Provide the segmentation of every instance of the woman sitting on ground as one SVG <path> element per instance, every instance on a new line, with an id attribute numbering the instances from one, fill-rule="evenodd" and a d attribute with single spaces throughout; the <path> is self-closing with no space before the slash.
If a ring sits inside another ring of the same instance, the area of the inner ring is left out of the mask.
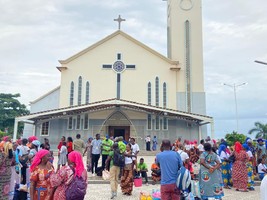
<path id="1" fill-rule="evenodd" d="M 30 199 L 33 200 L 50 200 L 51 197 L 53 192 L 52 193 L 52 189 L 50 186 L 50 176 L 51 174 L 54 170 L 52 165 L 49 161 L 50 156 L 50 152 L 47 150 L 43 149 L 39 151 L 38 151 L 34 157 L 30 168 L 31 175 L 30 180 L 31 181 L 30 186 Z"/>
<path id="2" fill-rule="evenodd" d="M 153 183 L 152 181 L 152 185 L 153 185 L 157 184 L 155 183 L 161 180 L 161 174 L 160 167 L 159 167 L 157 163 L 156 165 L 156 158 L 155 161 L 152 165 L 151 168 L 152 174 L 151 172 Z"/>
<path id="3" fill-rule="evenodd" d="M 56 200 L 66 200 L 66 194 L 65 192 L 70 184 L 74 180 L 75 176 L 82 177 L 82 178 L 87 185 L 87 173 L 84 167 L 82 157 L 80 153 L 76 151 L 72 151 L 68 156 L 68 165 L 66 166 L 61 167 L 57 173 L 53 173 L 51 176 L 50 181 L 52 187 L 56 188 L 54 194 L 53 199 Z M 79 189 L 78 187 L 77 190 Z"/>

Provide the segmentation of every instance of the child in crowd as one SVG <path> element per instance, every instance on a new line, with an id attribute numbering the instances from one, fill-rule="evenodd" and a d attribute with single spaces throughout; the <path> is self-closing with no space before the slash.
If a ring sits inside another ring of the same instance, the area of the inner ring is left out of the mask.
<path id="1" fill-rule="evenodd" d="M 258 159 L 258 164 L 259 162 L 258 168 L 258 172 L 260 180 L 264 180 L 263 179 L 267 172 L 267 167 L 266 167 L 264 159 Z"/>

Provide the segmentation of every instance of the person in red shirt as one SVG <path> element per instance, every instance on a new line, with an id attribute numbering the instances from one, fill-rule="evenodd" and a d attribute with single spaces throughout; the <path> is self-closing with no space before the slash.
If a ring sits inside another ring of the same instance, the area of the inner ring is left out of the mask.
<path id="1" fill-rule="evenodd" d="M 68 154 L 73 151 L 73 141 L 72 137 L 68 137 L 67 140 L 67 148 Z"/>

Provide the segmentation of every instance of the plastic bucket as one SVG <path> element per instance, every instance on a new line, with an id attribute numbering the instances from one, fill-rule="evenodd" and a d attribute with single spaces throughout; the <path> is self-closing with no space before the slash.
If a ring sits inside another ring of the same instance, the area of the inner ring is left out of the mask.
<path id="1" fill-rule="evenodd" d="M 142 185 L 142 178 L 135 178 L 134 181 L 134 186 L 137 187 L 141 187 Z"/>

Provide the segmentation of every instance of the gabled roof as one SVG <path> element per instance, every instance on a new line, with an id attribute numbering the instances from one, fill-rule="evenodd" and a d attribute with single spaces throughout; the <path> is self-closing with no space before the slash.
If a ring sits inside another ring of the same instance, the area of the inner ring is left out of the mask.
<path id="1" fill-rule="evenodd" d="M 143 48 L 147 50 L 158 57 L 173 65 L 177 65 L 180 63 L 177 61 L 173 61 L 149 47 L 135 39 L 129 35 L 120 30 L 117 30 L 117 31 L 108 36 L 94 44 L 76 54 L 65 60 L 60 60 L 58 61 L 62 64 L 66 64 L 95 48 L 118 35 L 120 35 L 126 38 Z"/>
<path id="2" fill-rule="evenodd" d="M 30 102 L 30 104 L 36 103 L 38 101 L 44 98 L 57 90 L 60 89 L 60 86 L 57 86 L 57 87 L 53 89 L 45 94 L 38 98 L 33 101 Z"/>
<path id="3" fill-rule="evenodd" d="M 208 116 L 197 114 L 189 113 L 172 109 L 165 108 L 134 102 L 121 99 L 107 99 L 109 100 L 100 101 L 92 103 L 80 105 L 81 106 L 74 106 L 56 109 L 41 112 L 33 113 L 29 115 L 21 116 L 16 118 L 17 121 L 31 120 L 36 121 L 50 120 L 58 118 L 65 118 L 69 116 L 76 115 L 87 112 L 93 112 L 102 110 L 107 109 L 111 109 L 120 107 L 121 108 L 125 108 L 141 112 L 144 112 L 148 114 L 153 114 L 170 118 L 178 119 L 190 122 L 194 122 L 200 124 L 213 123 L 213 118 Z"/>

